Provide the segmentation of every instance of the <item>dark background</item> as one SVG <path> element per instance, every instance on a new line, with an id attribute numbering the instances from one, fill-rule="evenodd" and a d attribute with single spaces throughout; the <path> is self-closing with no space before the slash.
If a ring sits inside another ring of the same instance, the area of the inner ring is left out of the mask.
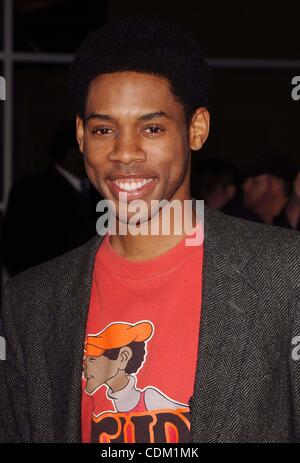
<path id="1" fill-rule="evenodd" d="M 233 161 L 242 170 L 247 171 L 248 165 L 258 151 L 277 149 L 293 157 L 298 161 L 300 151 L 299 130 L 300 103 L 291 99 L 292 77 L 300 74 L 299 62 L 280 68 L 274 66 L 274 60 L 288 61 L 300 60 L 300 36 L 299 31 L 300 1 L 275 2 L 267 1 L 235 1 L 225 0 L 171 2 L 154 0 L 150 2 L 112 0 L 108 1 L 100 0 L 77 2 L 65 0 L 16 0 L 14 18 L 14 48 L 16 52 L 72 54 L 87 33 L 109 20 L 124 16 L 163 18 L 189 27 L 200 40 L 207 56 L 213 64 L 211 74 L 211 133 L 205 148 L 193 156 L 202 157 L 221 156 Z M 29 173 L 38 171 L 47 165 L 46 147 L 54 126 L 65 117 L 71 115 L 71 107 L 67 92 L 68 64 L 22 62 L 18 60 L 14 66 L 14 147 L 13 168 L 14 180 Z M 253 66 L 253 62 L 248 60 L 262 60 L 266 69 Z M 5 103 L 0 102 L 0 124 L 2 125 L 1 112 Z M 229 59 L 243 60 L 233 64 Z M 2 149 L 0 155 L 2 169 Z M 0 48 L 3 41 L 1 36 Z"/>

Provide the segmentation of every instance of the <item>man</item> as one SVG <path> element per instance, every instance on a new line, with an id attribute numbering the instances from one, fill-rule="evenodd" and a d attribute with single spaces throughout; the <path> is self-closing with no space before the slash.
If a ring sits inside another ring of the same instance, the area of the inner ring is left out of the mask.
<path id="1" fill-rule="evenodd" d="M 222 210 L 232 202 L 238 193 L 238 187 L 237 174 L 233 165 L 229 162 L 220 158 L 213 158 L 201 163 L 197 166 L 197 170 L 193 167 L 191 175 L 191 191 L 193 196 L 204 200 L 207 206 L 218 210 Z"/>
<path id="2" fill-rule="evenodd" d="M 203 199 L 207 206 L 221 211 L 226 214 L 241 218 L 260 222 L 259 218 L 249 210 L 244 208 L 242 190 L 240 183 L 239 173 L 233 164 L 221 158 L 212 158 L 212 159 L 192 165 L 191 182 L 191 192 L 193 197 Z"/>
<path id="3" fill-rule="evenodd" d="M 190 35 L 169 26 L 146 21 L 124 20 L 108 25 L 88 38 L 79 49 L 72 70 L 71 87 L 77 114 L 77 137 L 90 181 L 108 201 L 116 219 L 116 232 L 94 237 L 86 244 L 55 259 L 17 275 L 5 285 L 1 321 L 1 334 L 7 341 L 7 360 L 1 363 L 0 388 L 0 433 L 2 441 L 49 442 L 111 441 L 117 437 L 109 428 L 91 434 L 91 424 L 108 408 L 103 405 L 99 411 L 83 393 L 85 386 L 84 346 L 89 344 L 91 338 L 117 322 L 134 326 L 144 321 L 153 325 L 156 333 L 146 342 L 149 355 L 138 375 L 141 390 L 152 384 L 168 397 L 188 406 L 190 416 L 186 423 L 190 431 L 181 442 L 285 442 L 300 441 L 300 366 L 298 349 L 300 330 L 299 292 L 300 278 L 298 253 L 300 240 L 296 232 L 240 220 L 206 207 L 204 221 L 204 241 L 195 246 L 186 244 L 191 233 L 185 229 L 178 233 L 173 222 L 167 234 L 161 228 L 165 208 L 171 201 L 183 207 L 186 200 L 190 205 L 190 174 L 191 150 L 200 150 L 209 133 L 209 114 L 207 108 L 207 76 L 199 45 Z M 137 224 L 144 233 L 154 222 L 159 225 L 159 233 L 124 234 L 119 231 L 134 218 L 131 207 L 134 199 L 141 199 L 145 206 Z M 107 363 L 112 373 L 124 381 L 124 374 L 119 374 L 131 353 L 124 345 L 118 365 Z M 156 442 L 157 429 L 142 439 L 139 430 L 131 437 L 133 442 Z M 196 208 L 192 210 L 192 235 L 202 227 Z M 178 443 L 178 432 L 168 433 L 165 441 Z M 167 200 L 162 209 L 148 209 L 157 200 Z M 120 420 L 121 442 L 126 442 L 125 422 Z M 154 425 L 166 427 L 168 419 Z M 116 344 L 113 334 L 109 339 L 113 348 Z"/>
<path id="4" fill-rule="evenodd" d="M 73 119 L 62 121 L 55 129 L 49 144 L 48 153 L 52 163 L 43 171 L 28 175 L 18 180 L 11 190 L 8 203 L 3 222 L 2 243 L 3 260 L 10 275 L 14 275 L 22 271 L 60 255 L 86 242 L 94 236 L 96 215 L 95 208 L 96 203 L 101 199 L 94 188 L 90 189 L 89 194 L 85 195 L 82 187 L 84 181 L 88 182 L 85 171 L 81 154 L 78 149 L 76 138 L 75 123 Z"/>
<path id="5" fill-rule="evenodd" d="M 295 179 L 293 183 L 293 190 L 288 202 L 285 207 L 277 217 L 275 217 L 273 224 L 276 225 L 288 228 L 291 228 L 300 231 L 300 173 L 298 172 Z"/>
<path id="6" fill-rule="evenodd" d="M 243 185 L 244 195 L 244 201 L 245 207 L 257 216 L 264 223 L 270 225 L 284 225 L 279 219 L 284 213 L 293 189 L 293 183 L 296 173 L 296 169 L 294 163 L 283 155 L 276 152 L 266 152 L 258 155 L 256 159 L 253 171 L 245 181 Z"/>

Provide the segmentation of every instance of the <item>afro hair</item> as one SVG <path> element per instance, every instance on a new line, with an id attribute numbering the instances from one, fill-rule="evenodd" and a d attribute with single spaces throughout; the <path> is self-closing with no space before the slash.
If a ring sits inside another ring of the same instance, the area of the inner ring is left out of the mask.
<path id="1" fill-rule="evenodd" d="M 83 42 L 78 49 L 71 67 L 69 87 L 75 111 L 83 120 L 85 115 L 85 106 L 89 85 L 98 75 L 116 72 L 131 71 L 161 76 L 167 79 L 171 90 L 176 99 L 182 104 L 185 112 L 186 121 L 188 122 L 196 109 L 201 106 L 208 107 L 208 67 L 203 57 L 199 43 L 193 37 L 190 32 L 167 23 L 142 19 L 125 18 L 107 24 L 101 28 L 91 33 Z"/>

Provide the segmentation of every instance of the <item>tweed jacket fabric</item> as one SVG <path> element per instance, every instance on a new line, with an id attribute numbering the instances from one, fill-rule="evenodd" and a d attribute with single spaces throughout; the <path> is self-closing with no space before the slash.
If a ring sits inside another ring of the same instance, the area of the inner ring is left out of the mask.
<path id="1" fill-rule="evenodd" d="M 292 355 L 293 342 L 300 333 L 300 236 L 298 232 L 249 222 L 224 215 L 220 212 L 205 207 L 204 224 L 204 254 L 201 322 L 197 365 L 194 392 L 189 404 L 191 409 L 191 442 L 300 442 L 300 359 Z M 0 362 L 0 442 L 81 442 L 81 380 L 84 338 L 91 290 L 94 258 L 103 238 L 96 236 L 85 244 L 63 255 L 25 271 L 8 280 L 3 289 L 0 333 L 6 340 L 6 360 Z"/>

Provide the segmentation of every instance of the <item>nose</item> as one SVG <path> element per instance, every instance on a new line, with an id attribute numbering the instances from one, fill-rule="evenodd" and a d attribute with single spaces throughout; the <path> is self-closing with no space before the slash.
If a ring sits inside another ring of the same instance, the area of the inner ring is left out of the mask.
<path id="1" fill-rule="evenodd" d="M 112 162 L 120 162 L 124 164 L 129 164 L 136 161 L 143 161 L 146 159 L 146 155 L 140 144 L 140 140 L 138 135 L 131 132 L 126 133 L 120 133 L 117 138 L 115 142 L 113 150 L 109 153 L 109 160 Z"/>

